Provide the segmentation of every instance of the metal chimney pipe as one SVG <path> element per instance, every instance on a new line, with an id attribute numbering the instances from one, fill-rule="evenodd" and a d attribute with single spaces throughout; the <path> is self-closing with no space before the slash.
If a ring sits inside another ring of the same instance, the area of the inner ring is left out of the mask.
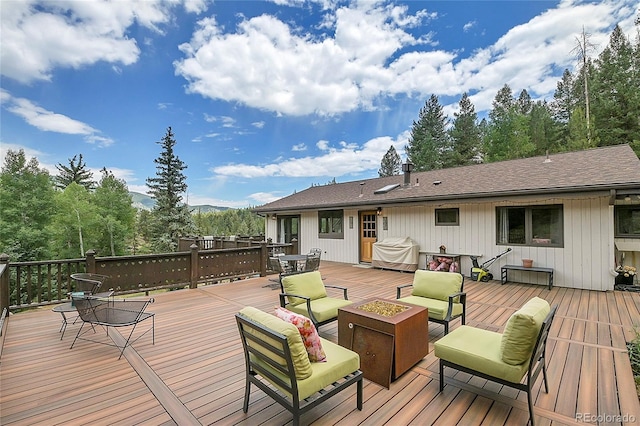
<path id="1" fill-rule="evenodd" d="M 402 170 L 404 174 L 404 186 L 409 186 L 411 181 L 411 173 L 414 167 L 414 165 L 407 160 L 407 162 L 402 165 Z"/>

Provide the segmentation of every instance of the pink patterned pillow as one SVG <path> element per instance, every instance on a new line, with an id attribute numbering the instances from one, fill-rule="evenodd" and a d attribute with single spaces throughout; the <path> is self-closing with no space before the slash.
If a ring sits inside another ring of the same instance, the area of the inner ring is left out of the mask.
<path id="1" fill-rule="evenodd" d="M 275 312 L 275 316 L 287 322 L 291 323 L 297 327 L 308 354 L 310 362 L 322 362 L 326 361 L 326 355 L 322 347 L 319 335 L 312 321 L 308 318 L 281 307 L 276 307 Z"/>

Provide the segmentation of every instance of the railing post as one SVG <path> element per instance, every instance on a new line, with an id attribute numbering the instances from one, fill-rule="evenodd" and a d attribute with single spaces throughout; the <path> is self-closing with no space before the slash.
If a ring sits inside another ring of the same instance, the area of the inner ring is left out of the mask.
<path id="1" fill-rule="evenodd" d="M 9 312 L 9 294 L 10 296 L 9 284 L 10 280 L 9 279 L 10 274 L 9 263 L 10 257 L 6 254 L 2 253 L 0 256 L 0 312 Z M 6 308 L 6 311 L 3 310 Z"/>
<path id="2" fill-rule="evenodd" d="M 291 240 L 292 248 L 292 254 L 299 254 L 299 244 L 298 239 L 294 238 Z"/>
<path id="3" fill-rule="evenodd" d="M 96 261 L 95 257 L 96 253 L 95 250 L 91 249 L 85 253 L 86 259 L 86 272 L 89 273 L 96 273 Z"/>
<path id="4" fill-rule="evenodd" d="M 268 250 L 267 241 L 261 241 L 260 244 L 260 276 L 265 278 L 267 270 L 267 265 L 269 254 Z"/>
<path id="5" fill-rule="evenodd" d="M 199 254 L 198 250 L 199 246 L 196 244 L 192 244 L 190 247 L 191 252 L 190 273 L 190 289 L 196 289 L 198 284 Z"/>

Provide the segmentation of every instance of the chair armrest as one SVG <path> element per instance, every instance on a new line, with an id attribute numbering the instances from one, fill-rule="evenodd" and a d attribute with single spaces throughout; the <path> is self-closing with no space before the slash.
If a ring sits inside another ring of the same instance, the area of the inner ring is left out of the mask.
<path id="1" fill-rule="evenodd" d="M 464 305 L 466 302 L 466 293 L 464 292 L 458 292 L 448 296 L 450 305 L 452 302 L 453 304 L 453 299 L 457 297 L 460 297 L 460 303 L 462 303 Z"/>
<path id="2" fill-rule="evenodd" d="M 460 303 L 462 304 L 463 308 L 463 319 L 466 312 L 466 293 L 464 292 L 458 292 L 448 296 L 448 308 L 447 313 L 445 317 L 445 320 L 450 321 L 452 317 L 453 311 L 453 307 L 454 299 L 457 297 L 461 298 L 460 299 Z"/>
<path id="3" fill-rule="evenodd" d="M 308 306 L 310 307 L 311 298 L 305 296 L 288 293 L 281 293 L 279 294 L 280 306 L 285 308 L 288 303 L 287 304 L 285 297 L 294 297 L 306 300 Z"/>
<path id="4" fill-rule="evenodd" d="M 400 299 L 401 297 L 401 290 L 404 288 L 411 287 L 414 285 L 412 284 L 403 284 L 405 285 L 397 286 L 397 295 L 396 299 Z"/>
<path id="5" fill-rule="evenodd" d="M 325 285 L 325 288 L 329 288 L 333 289 L 342 290 L 343 292 L 343 296 L 345 300 L 348 300 L 347 289 L 346 287 L 337 286 L 333 285 Z"/>

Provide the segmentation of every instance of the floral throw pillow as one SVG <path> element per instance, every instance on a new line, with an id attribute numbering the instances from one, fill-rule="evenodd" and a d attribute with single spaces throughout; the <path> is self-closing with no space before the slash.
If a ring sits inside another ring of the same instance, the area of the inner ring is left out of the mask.
<path id="1" fill-rule="evenodd" d="M 281 307 L 276 307 L 275 312 L 276 317 L 277 317 L 296 326 L 300 333 L 303 342 L 311 362 L 322 362 L 326 361 L 326 355 L 322 347 L 319 335 L 314 325 L 310 319 Z"/>

